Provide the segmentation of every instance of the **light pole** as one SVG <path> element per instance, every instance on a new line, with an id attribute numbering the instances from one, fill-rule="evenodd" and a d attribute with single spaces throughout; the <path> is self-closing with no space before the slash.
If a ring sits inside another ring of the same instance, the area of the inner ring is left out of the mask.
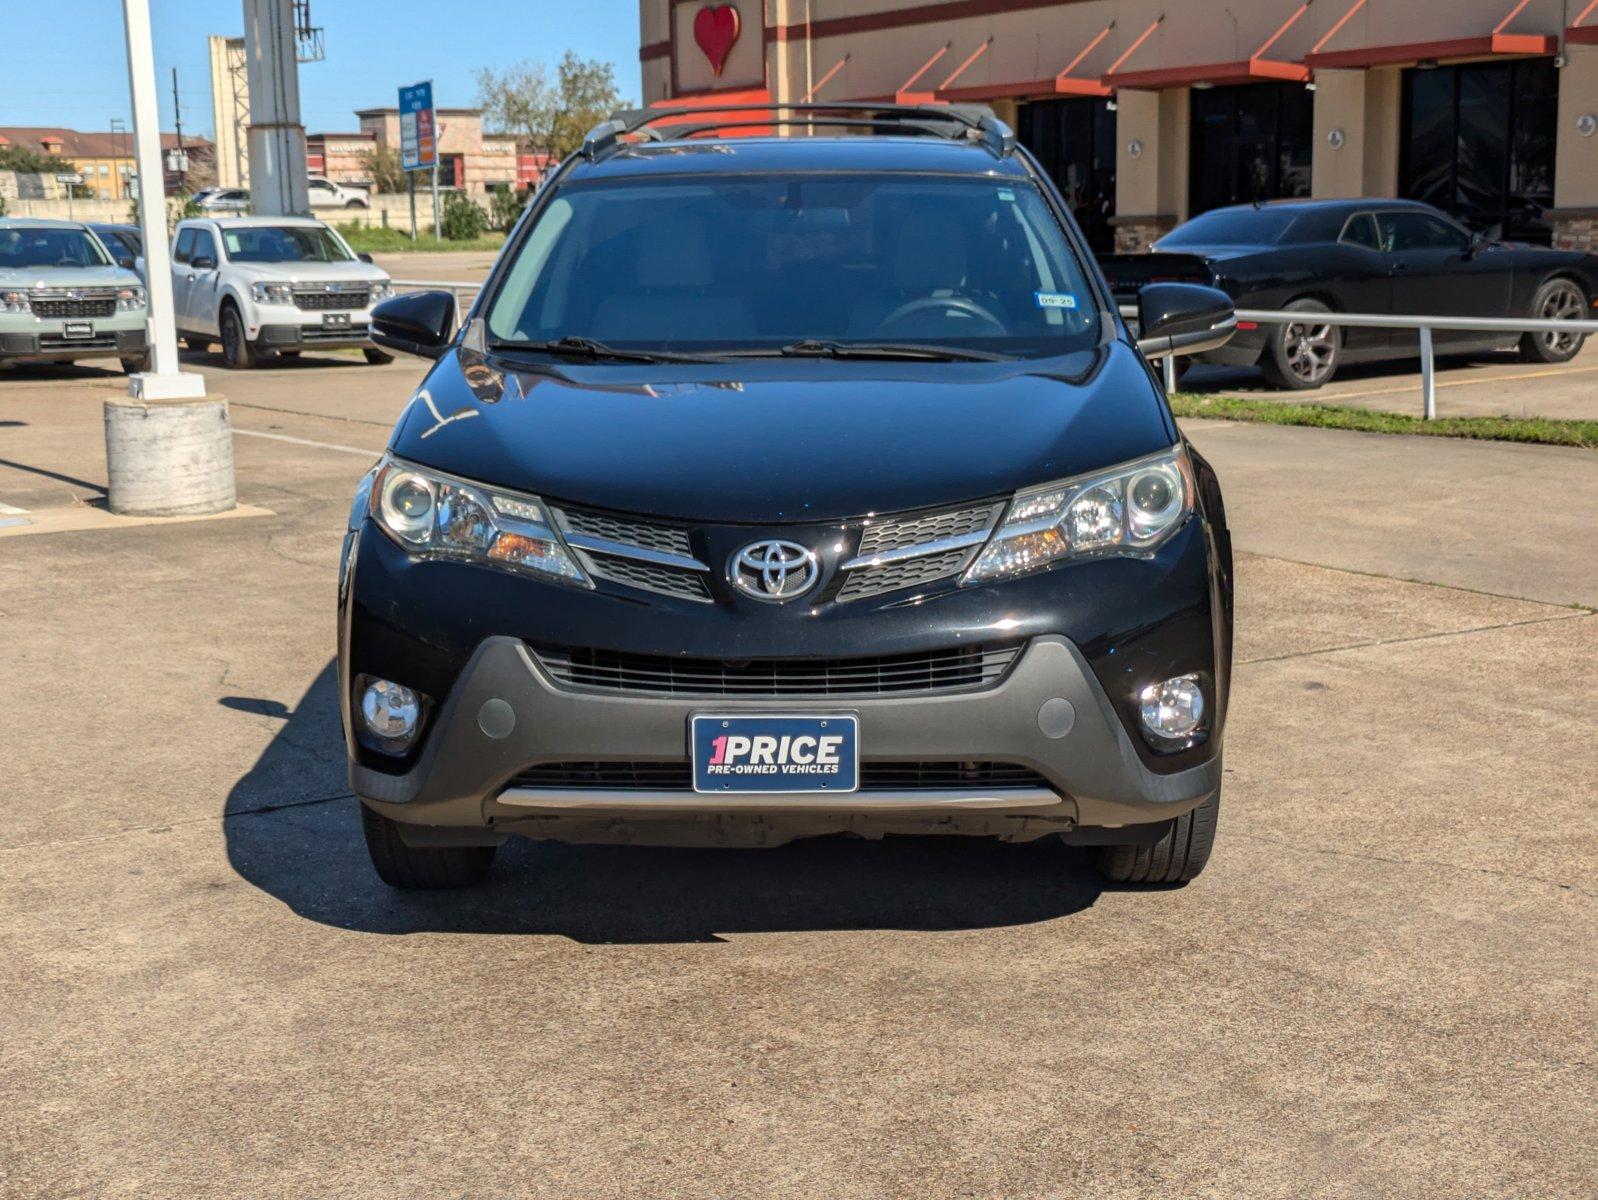
<path id="1" fill-rule="evenodd" d="M 235 506 L 232 443 L 225 398 L 206 398 L 203 376 L 179 370 L 149 0 L 123 0 L 134 130 L 140 226 L 146 267 L 149 357 L 146 370 L 129 376 L 128 400 L 105 402 L 109 505 L 113 512 L 147 515 L 179 515 L 221 511 Z"/>

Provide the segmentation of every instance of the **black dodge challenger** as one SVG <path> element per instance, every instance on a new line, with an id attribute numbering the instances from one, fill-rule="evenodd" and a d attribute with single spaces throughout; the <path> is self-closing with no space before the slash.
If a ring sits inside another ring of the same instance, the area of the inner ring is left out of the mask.
<path id="1" fill-rule="evenodd" d="M 1487 241 L 1430 206 L 1410 200 L 1284 200 L 1216 209 L 1189 220 L 1155 244 L 1151 253 L 1107 256 L 1100 262 L 1120 302 L 1126 303 L 1144 283 L 1170 280 L 1211 284 L 1227 292 L 1239 308 L 1303 311 L 1303 322 L 1272 325 L 1238 322 L 1238 334 L 1225 347 L 1199 356 L 1197 361 L 1238 366 L 1259 365 L 1270 384 L 1289 389 L 1317 388 L 1331 380 L 1340 364 L 1412 357 L 1418 353 L 1418 332 L 1377 328 L 1339 328 L 1316 319 L 1324 312 L 1571 319 L 1598 318 L 1598 254 Z M 1585 340 L 1581 334 L 1436 331 L 1433 342 L 1440 353 L 1469 353 L 1515 347 L 1530 361 L 1561 362 L 1576 356 Z"/>

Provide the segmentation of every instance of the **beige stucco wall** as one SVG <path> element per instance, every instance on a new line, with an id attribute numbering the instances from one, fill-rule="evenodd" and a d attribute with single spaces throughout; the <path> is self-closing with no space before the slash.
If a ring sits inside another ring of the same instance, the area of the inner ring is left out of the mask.
<path id="1" fill-rule="evenodd" d="M 1572 45 L 1567 48 L 1568 63 L 1560 73 L 1555 191 L 1555 208 L 1598 208 L 1598 132 L 1584 137 L 1577 128 L 1579 119 L 1586 113 L 1598 118 L 1598 46 Z"/>
<path id="2" fill-rule="evenodd" d="M 1400 119 L 1399 90 L 1401 74 L 1397 69 L 1367 70 L 1323 70 L 1316 72 L 1312 167 L 1312 193 L 1317 197 L 1391 196 L 1396 192 Z M 1332 132 L 1341 130 L 1344 141 L 1339 149 L 1332 145 Z"/>
<path id="3" fill-rule="evenodd" d="M 1161 91 L 1122 91 L 1117 98 L 1117 215 L 1123 217 L 1137 216 L 1162 216 L 1183 219 L 1186 214 L 1189 166 L 1188 126 L 1189 92 L 1185 89 L 1169 89 Z"/>

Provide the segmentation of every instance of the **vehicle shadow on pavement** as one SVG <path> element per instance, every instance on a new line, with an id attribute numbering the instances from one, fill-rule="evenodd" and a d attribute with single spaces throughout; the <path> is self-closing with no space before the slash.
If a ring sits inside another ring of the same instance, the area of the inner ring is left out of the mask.
<path id="1" fill-rule="evenodd" d="M 453 892 L 401 893 L 382 885 L 369 865 L 361 834 L 357 801 L 349 794 L 336 698 L 336 667 L 330 662 L 290 713 L 269 701 L 227 696 L 219 703 L 257 719 L 283 716 L 285 723 L 255 763 L 231 788 L 223 816 L 229 862 L 240 876 L 305 918 L 343 929 L 384 934 L 435 932 L 560 935 L 582 943 L 714 942 L 727 933 L 808 930 L 896 929 L 938 931 L 1032 923 L 1064 916 L 1090 907 L 1102 889 L 1081 852 L 1046 843 L 1015 845 L 964 838 L 810 839 L 774 849 L 741 850 L 559 845 L 512 838 L 501 850 L 487 884 Z"/>

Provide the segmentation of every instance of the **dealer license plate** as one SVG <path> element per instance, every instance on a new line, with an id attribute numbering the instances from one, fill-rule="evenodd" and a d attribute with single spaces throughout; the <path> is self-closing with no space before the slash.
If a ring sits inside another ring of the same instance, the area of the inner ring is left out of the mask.
<path id="1" fill-rule="evenodd" d="M 69 321 L 64 323 L 63 337 L 73 339 L 88 339 L 94 337 L 94 327 L 91 322 L 83 321 Z"/>
<path id="2" fill-rule="evenodd" d="M 858 789 L 858 719 L 853 715 L 799 716 L 742 714 L 738 715 L 695 715 L 691 721 L 690 745 L 696 793 L 795 792 L 852 792 Z"/>
<path id="3" fill-rule="evenodd" d="M 323 327 L 346 328 L 350 326 L 350 317 L 348 313 L 338 312 L 324 312 L 322 319 Z"/>

